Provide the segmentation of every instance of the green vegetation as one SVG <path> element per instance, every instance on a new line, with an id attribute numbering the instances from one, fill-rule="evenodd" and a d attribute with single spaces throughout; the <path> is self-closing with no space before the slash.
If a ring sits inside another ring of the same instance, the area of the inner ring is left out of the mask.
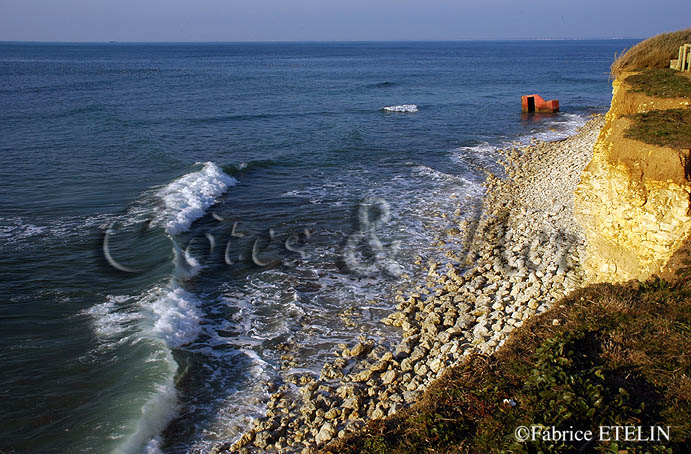
<path id="1" fill-rule="evenodd" d="M 632 87 L 632 91 L 642 93 L 652 97 L 669 98 L 686 97 L 691 98 L 691 79 L 683 73 L 670 69 L 662 69 L 658 68 L 645 70 L 638 74 L 628 76 L 624 81 Z"/>
<path id="2" fill-rule="evenodd" d="M 656 145 L 687 149 L 691 149 L 691 109 L 670 109 L 668 110 L 655 110 L 628 116 L 635 121 L 625 132 L 625 137 Z M 627 76 L 624 82 L 631 86 L 631 91 L 659 98 L 691 98 L 691 79 L 688 75 L 670 69 L 660 68 L 642 70 L 640 73 Z M 652 54 L 647 43 L 659 37 L 655 37 L 638 44 L 649 51 L 645 55 Z M 691 29 L 681 32 L 677 32 L 677 34 L 689 32 L 685 39 L 691 40 Z M 637 48 L 633 47 L 630 52 Z M 627 53 L 622 58 L 626 57 Z"/>
<path id="3" fill-rule="evenodd" d="M 672 282 L 654 279 L 640 284 L 614 285 L 602 284 L 581 289 L 549 311 L 531 320 L 513 334 L 505 346 L 491 357 L 475 355 L 462 365 L 451 369 L 431 387 L 415 406 L 384 420 L 370 422 L 363 431 L 341 441 L 323 452 L 376 454 L 391 453 L 574 453 L 578 452 L 629 453 L 691 453 L 691 285 L 684 280 Z M 597 429 L 599 425 L 671 426 L 671 440 L 656 442 L 599 442 Z M 552 441 L 518 442 L 513 435 L 516 427 L 538 425 L 565 430 L 594 430 L 595 440 L 591 442 Z"/>
<path id="4" fill-rule="evenodd" d="M 671 109 L 667 110 L 655 110 L 628 116 L 633 119 L 633 123 L 624 133 L 625 137 L 641 141 L 650 144 L 685 149 L 691 149 L 691 109 Z"/>
<path id="5" fill-rule="evenodd" d="M 679 47 L 683 44 L 691 42 L 691 28 L 686 29 L 674 32 L 661 34 L 642 41 L 626 51 L 618 57 L 615 54 L 615 60 L 611 66 L 611 73 L 614 78 L 618 77 L 622 72 L 640 70 L 650 68 L 668 68 L 671 59 L 677 59 Z"/>

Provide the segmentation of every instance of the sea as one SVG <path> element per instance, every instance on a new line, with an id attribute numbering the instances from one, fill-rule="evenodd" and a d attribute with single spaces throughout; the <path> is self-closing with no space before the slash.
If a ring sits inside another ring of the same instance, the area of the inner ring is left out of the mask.
<path id="1" fill-rule="evenodd" d="M 378 322 L 395 308 L 394 292 L 424 281 L 424 264 L 445 259 L 443 243 L 447 230 L 478 211 L 486 172 L 501 174 L 497 149 L 534 139 L 559 140 L 575 133 L 591 114 L 606 112 L 611 98 L 609 67 L 615 53 L 632 46 L 636 40 L 224 43 L 102 43 L 98 44 L 0 43 L 0 453 L 63 453 L 164 454 L 204 453 L 218 444 L 235 440 L 262 412 L 271 385 L 285 383 L 296 374 L 317 374 L 339 343 L 351 345 L 361 336 L 392 343 L 400 334 Z M 558 114 L 521 114 L 521 95 L 536 93 L 561 102 Z"/>

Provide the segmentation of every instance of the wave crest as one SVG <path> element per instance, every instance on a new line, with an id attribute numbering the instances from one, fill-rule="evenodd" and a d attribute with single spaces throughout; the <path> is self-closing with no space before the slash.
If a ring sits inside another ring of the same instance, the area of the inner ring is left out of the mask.
<path id="1" fill-rule="evenodd" d="M 195 340 L 201 330 L 200 321 L 203 316 L 200 308 L 201 303 L 195 296 L 173 283 L 167 293 L 154 300 L 151 306 L 153 314 L 153 325 L 152 330 L 156 338 L 162 339 L 169 348 L 176 348 L 191 342 Z"/>
<path id="2" fill-rule="evenodd" d="M 225 173 L 214 162 L 206 162 L 201 170 L 183 176 L 164 187 L 158 194 L 165 204 L 165 209 L 163 215 L 163 222 L 166 232 L 173 235 L 187 231 L 194 221 L 204 216 L 207 209 L 216 203 L 217 198 L 227 191 L 229 187 L 237 184 L 237 180 Z"/>

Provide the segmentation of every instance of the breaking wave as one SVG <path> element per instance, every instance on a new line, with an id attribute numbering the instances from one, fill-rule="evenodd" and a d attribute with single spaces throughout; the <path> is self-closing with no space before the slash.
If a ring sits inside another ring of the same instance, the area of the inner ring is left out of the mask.
<path id="1" fill-rule="evenodd" d="M 206 162 L 201 170 L 185 175 L 174 181 L 159 191 L 158 195 L 163 201 L 165 205 L 162 215 L 162 221 L 167 233 L 174 235 L 187 231 L 194 221 L 204 216 L 207 209 L 216 203 L 218 197 L 222 195 L 229 187 L 237 184 L 237 180 L 223 172 L 214 162 Z"/>
<path id="2" fill-rule="evenodd" d="M 179 368 L 172 351 L 181 348 L 194 341 L 202 331 L 201 323 L 204 317 L 202 302 L 197 296 L 183 288 L 181 283 L 195 276 L 201 268 L 198 262 L 177 244 L 173 236 L 188 231 L 194 221 L 204 216 L 208 210 L 229 187 L 237 183 L 236 179 L 226 174 L 213 162 L 205 162 L 201 170 L 184 175 L 154 193 L 155 198 L 163 201 L 163 209 L 154 209 L 155 223 L 162 226 L 173 242 L 173 275 L 137 296 L 108 296 L 106 302 L 95 306 L 86 312 L 93 320 L 93 329 L 101 348 L 112 349 L 122 347 L 126 343 L 147 345 L 148 356 L 144 361 L 147 368 L 159 371 L 154 380 L 140 389 L 141 394 L 131 404 L 139 406 L 139 416 L 135 421 L 129 420 L 130 434 L 121 445 L 114 449 L 114 454 L 146 453 L 151 454 L 160 453 L 161 433 L 179 412 L 180 402 L 174 379 Z"/>
<path id="3" fill-rule="evenodd" d="M 382 110 L 388 112 L 395 112 L 410 113 L 417 112 L 418 110 L 418 106 L 413 104 L 403 104 L 405 105 L 388 106 L 383 108 Z"/>
<path id="4" fill-rule="evenodd" d="M 201 303 L 195 296 L 181 288 L 177 283 L 171 283 L 169 289 L 162 295 L 151 302 L 152 323 L 153 321 L 152 332 L 155 337 L 164 341 L 169 348 L 176 348 L 194 341 L 200 332 L 200 321 L 203 315 L 200 308 Z"/>

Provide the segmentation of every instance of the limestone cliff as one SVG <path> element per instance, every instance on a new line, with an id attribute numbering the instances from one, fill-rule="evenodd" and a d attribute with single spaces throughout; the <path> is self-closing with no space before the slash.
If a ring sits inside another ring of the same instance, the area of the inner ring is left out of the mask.
<path id="1" fill-rule="evenodd" d="M 624 73 L 613 82 L 613 99 L 603 127 L 594 148 L 593 158 L 583 173 L 575 194 L 575 215 L 584 230 L 588 244 L 584 266 L 589 282 L 617 282 L 633 279 L 643 279 L 662 272 L 675 251 L 683 244 L 691 230 L 691 190 L 689 150 L 676 149 L 647 144 L 626 138 L 623 134 L 632 121 L 627 115 L 653 110 L 689 107 L 689 98 L 654 98 L 635 92 L 623 81 L 628 74 Z"/>

